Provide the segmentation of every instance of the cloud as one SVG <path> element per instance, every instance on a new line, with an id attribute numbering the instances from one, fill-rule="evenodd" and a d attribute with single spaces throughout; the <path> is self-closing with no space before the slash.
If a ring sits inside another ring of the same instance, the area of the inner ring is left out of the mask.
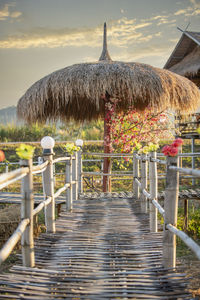
<path id="1" fill-rule="evenodd" d="M 0 40 L 0 48 L 15 48 L 20 49 L 44 47 L 52 48 L 57 47 L 64 47 L 68 46 L 83 47 L 83 46 L 98 47 L 102 45 L 102 26 L 98 26 L 94 28 L 78 28 L 74 29 L 66 28 L 58 29 L 44 28 L 40 27 L 34 28 L 30 31 L 24 31 L 19 33 L 15 35 L 9 36 L 5 39 Z M 153 22 L 136 22 L 136 19 L 120 18 L 122 19 L 114 20 L 109 22 L 109 26 L 108 37 L 110 45 L 114 45 L 120 47 L 126 47 L 134 41 L 147 41 L 152 38 L 150 35 L 146 35 L 141 31 L 145 28 L 148 28 Z"/>
<path id="2" fill-rule="evenodd" d="M 57 29 L 53 28 L 36 27 L 26 31 L 21 31 L 13 35 L 8 36 L 5 38 L 0 39 L 0 48 L 6 49 L 13 48 L 20 49 L 35 48 L 76 47 L 102 47 L 102 26 L 98 26 L 91 28 L 61 28 Z M 136 18 L 130 19 L 124 16 L 119 19 L 108 21 L 108 36 L 109 46 L 113 46 L 125 49 L 131 46 L 148 42 L 156 38 L 160 38 L 161 34 L 161 29 L 158 33 L 158 26 L 172 26 L 176 21 L 173 15 L 178 16 L 187 13 L 199 13 L 199 9 L 186 8 L 188 9 L 176 11 L 174 14 L 165 15 L 167 14 L 155 15 L 146 19 L 137 20 Z M 4 8 L 4 19 L 6 15 L 12 16 L 16 18 L 20 16 L 20 12 L 15 11 L 9 12 L 9 7 L 5 5 Z"/>
<path id="3" fill-rule="evenodd" d="M 179 15 L 190 16 L 195 16 L 200 15 L 200 5 L 198 6 L 194 7 L 196 8 L 188 7 L 184 9 L 181 9 L 174 13 L 175 16 L 181 16 Z"/>
<path id="4" fill-rule="evenodd" d="M 21 16 L 22 14 L 22 13 L 18 11 L 13 11 L 15 12 L 11 12 L 10 15 L 11 18 L 17 18 Z"/>
<path id="5" fill-rule="evenodd" d="M 177 16 L 182 14 L 185 15 L 188 10 L 188 7 L 187 9 L 183 9 L 179 10 L 173 14 Z"/>
<path id="6" fill-rule="evenodd" d="M 4 21 L 8 19 L 14 19 L 19 18 L 22 14 L 21 12 L 17 11 L 12 11 L 12 7 L 16 6 L 15 5 L 14 3 L 10 4 L 4 4 L 0 9 L 0 21 Z"/>
<path id="7" fill-rule="evenodd" d="M 168 16 L 162 15 L 164 16 L 159 15 L 157 16 L 155 16 L 150 19 L 153 20 L 157 20 L 165 18 L 164 19 L 168 18 Z"/>
<path id="8" fill-rule="evenodd" d="M 170 54 L 172 49 L 169 48 L 169 44 L 167 41 L 166 43 L 158 44 L 153 44 L 143 48 L 137 47 L 139 48 L 134 48 L 134 50 L 118 53 L 114 53 L 116 54 L 112 55 L 113 60 L 120 61 L 128 61 L 126 62 L 133 61 L 145 61 L 148 60 L 149 62 L 151 57 L 156 57 L 157 60 L 160 59 L 164 61 L 166 61 Z"/>
<path id="9" fill-rule="evenodd" d="M 195 8 L 200 8 L 200 1 L 198 0 L 189 0 L 191 4 L 193 4 Z"/>
<path id="10" fill-rule="evenodd" d="M 171 20 L 170 18 L 172 17 L 169 15 L 157 15 L 159 16 L 155 16 L 149 19 L 149 21 L 157 22 L 156 23 L 156 25 L 159 26 L 164 24 L 167 25 L 165 24 L 170 24 L 176 22 L 176 20 Z"/>

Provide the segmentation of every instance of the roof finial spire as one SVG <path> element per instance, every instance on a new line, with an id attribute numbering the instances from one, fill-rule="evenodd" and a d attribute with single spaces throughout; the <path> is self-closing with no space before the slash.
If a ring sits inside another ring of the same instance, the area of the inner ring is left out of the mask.
<path id="1" fill-rule="evenodd" d="M 101 56 L 100 55 L 99 61 L 111 61 L 111 58 L 108 52 L 107 45 L 107 34 L 106 21 L 104 24 L 104 29 L 103 44 L 103 48 Z"/>

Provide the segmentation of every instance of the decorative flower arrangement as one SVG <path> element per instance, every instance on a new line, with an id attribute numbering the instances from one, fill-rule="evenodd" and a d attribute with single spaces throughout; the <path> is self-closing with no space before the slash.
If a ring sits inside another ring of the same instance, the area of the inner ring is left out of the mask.
<path id="1" fill-rule="evenodd" d="M 35 147 L 31 146 L 32 145 L 20 144 L 20 145 L 16 150 L 16 154 L 20 157 L 18 158 L 27 160 L 32 158 L 33 156 L 33 152 L 34 154 Z"/>
<path id="2" fill-rule="evenodd" d="M 165 145 L 162 149 L 162 153 L 166 156 L 176 156 L 178 153 L 179 147 L 183 144 L 183 140 L 181 138 L 177 138 L 176 141 L 175 139 L 171 145 Z"/>
<path id="3" fill-rule="evenodd" d="M 5 160 L 5 155 L 3 151 L 1 149 L 0 151 L 0 162 Z"/>
<path id="4" fill-rule="evenodd" d="M 64 147 L 66 152 L 71 155 L 75 152 L 80 150 L 80 147 L 77 146 L 71 143 L 67 143 L 69 144 L 65 144 Z"/>

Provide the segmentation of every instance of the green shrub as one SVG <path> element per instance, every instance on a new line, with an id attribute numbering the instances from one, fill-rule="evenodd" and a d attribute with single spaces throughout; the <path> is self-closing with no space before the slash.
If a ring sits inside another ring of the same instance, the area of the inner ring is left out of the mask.
<path id="1" fill-rule="evenodd" d="M 26 126 L 24 125 L 20 126 L 10 125 L 0 125 L 0 142 L 25 142 L 32 141 L 30 142 L 36 141 L 40 141 L 44 136 L 49 135 L 55 137 L 56 135 L 56 126 L 54 125 L 47 125 L 41 126 L 36 123 L 30 126 Z"/>

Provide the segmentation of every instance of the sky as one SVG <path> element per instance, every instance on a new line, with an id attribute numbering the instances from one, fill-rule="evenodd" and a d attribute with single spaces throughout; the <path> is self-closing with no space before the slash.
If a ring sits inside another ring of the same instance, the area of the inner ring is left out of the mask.
<path id="1" fill-rule="evenodd" d="M 149 64 L 162 69 L 183 33 L 176 28 L 180 27 L 183 31 L 189 24 L 188 31 L 200 31 L 200 0 L 0 0 L 0 109 L 17 104 L 20 98 L 33 83 L 52 72 L 77 63 L 97 61 L 101 55 L 102 47 L 103 23 L 107 22 L 108 49 L 112 60 L 125 61 L 133 61 Z"/>

